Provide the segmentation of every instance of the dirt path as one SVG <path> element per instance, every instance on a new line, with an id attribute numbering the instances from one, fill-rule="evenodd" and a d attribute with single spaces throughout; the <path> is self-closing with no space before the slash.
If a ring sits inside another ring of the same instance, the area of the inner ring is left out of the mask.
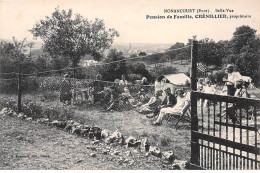
<path id="1" fill-rule="evenodd" d="M 109 169 L 168 169 L 163 160 L 152 156 L 145 156 L 145 153 L 142 153 L 137 150 L 120 146 L 113 146 L 100 143 L 96 145 L 92 145 L 93 141 L 70 134 L 56 128 L 34 122 L 28 122 L 14 117 L 0 116 L 0 169 L 100 169 L 104 170 Z M 95 154 L 96 156 L 91 156 L 91 154 Z"/>

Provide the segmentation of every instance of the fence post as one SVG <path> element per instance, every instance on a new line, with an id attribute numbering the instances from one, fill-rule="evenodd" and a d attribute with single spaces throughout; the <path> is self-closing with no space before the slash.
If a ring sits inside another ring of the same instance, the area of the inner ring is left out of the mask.
<path id="1" fill-rule="evenodd" d="M 18 74 L 18 113 L 22 112 L 21 111 L 21 71 L 20 73 L 21 65 L 19 61 Z"/>
<path id="2" fill-rule="evenodd" d="M 198 49 L 198 42 L 194 40 L 193 41 L 192 51 L 191 60 L 191 101 L 191 163 L 197 165 L 199 165 L 199 160 L 200 148 L 198 144 L 198 140 L 194 134 L 193 132 L 196 131 L 198 131 L 198 125 L 197 106 L 197 99 L 194 95 L 193 91 L 196 91 L 197 89 L 197 67 Z"/>

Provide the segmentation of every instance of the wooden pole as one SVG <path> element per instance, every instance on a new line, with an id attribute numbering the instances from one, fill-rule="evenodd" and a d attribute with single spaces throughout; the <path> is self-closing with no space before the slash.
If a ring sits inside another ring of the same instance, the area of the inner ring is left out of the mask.
<path id="1" fill-rule="evenodd" d="M 192 89 L 191 94 L 191 163 L 199 166 L 199 160 L 200 148 L 198 144 L 199 141 L 198 140 L 194 134 L 194 132 L 197 132 L 198 130 L 198 125 L 197 106 L 197 99 L 194 95 L 193 91 L 197 91 L 197 68 L 198 50 L 198 42 L 194 40 L 193 41 L 191 60 L 191 91 Z"/>
<path id="2" fill-rule="evenodd" d="M 21 111 L 21 71 L 20 73 L 21 69 L 21 65 L 19 61 L 18 74 L 18 113 L 22 112 Z"/>

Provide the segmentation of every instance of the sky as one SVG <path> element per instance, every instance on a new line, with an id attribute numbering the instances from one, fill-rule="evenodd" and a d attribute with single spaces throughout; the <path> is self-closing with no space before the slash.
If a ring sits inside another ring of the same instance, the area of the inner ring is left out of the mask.
<path id="1" fill-rule="evenodd" d="M 58 7 L 65 10 L 72 9 L 74 13 L 78 13 L 92 21 L 96 18 L 103 19 L 108 28 L 115 28 L 121 36 L 115 39 L 115 43 L 159 43 L 172 44 L 176 42 L 182 42 L 187 43 L 189 38 L 196 34 L 198 39 L 202 39 L 207 37 L 216 41 L 223 40 L 228 40 L 232 38 L 232 35 L 236 28 L 243 25 L 248 25 L 256 30 L 259 35 L 260 25 L 260 0 L 196 0 L 61 0 L 0 0 L 0 39 L 11 39 L 13 36 L 21 40 L 26 37 L 29 40 L 33 40 L 33 36 L 28 30 L 32 28 L 37 21 L 51 15 L 55 8 Z M 146 15 L 154 16 L 161 15 L 185 15 L 190 14 L 194 16 L 196 14 L 188 13 L 181 14 L 173 13 L 164 13 L 164 9 L 196 9 L 209 10 L 211 14 L 220 14 L 251 15 L 251 18 L 237 19 L 167 19 L 146 19 Z M 231 9 L 235 12 L 215 13 L 215 9 Z"/>

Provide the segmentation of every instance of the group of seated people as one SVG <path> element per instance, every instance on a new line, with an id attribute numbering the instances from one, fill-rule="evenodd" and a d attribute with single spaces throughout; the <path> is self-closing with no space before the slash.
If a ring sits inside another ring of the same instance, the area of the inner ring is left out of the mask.
<path id="1" fill-rule="evenodd" d="M 109 87 L 103 87 L 105 88 L 101 91 L 97 92 L 95 97 L 98 97 L 98 101 L 95 102 L 98 103 L 104 108 L 104 111 L 117 110 L 121 109 L 122 108 L 131 108 L 138 107 L 149 100 L 148 96 L 144 89 L 140 89 L 140 91 L 136 94 L 135 98 L 132 96 L 127 86 L 117 85 L 119 84 L 115 84 Z"/>
<path id="2" fill-rule="evenodd" d="M 121 85 L 117 83 L 110 87 L 106 87 L 101 91 L 95 93 L 98 95 L 99 104 L 103 106 L 105 112 L 112 110 L 118 110 L 121 105 L 122 104 L 126 105 L 131 108 L 135 108 L 137 112 L 143 114 L 147 114 L 146 118 L 154 118 L 158 117 L 156 121 L 151 124 L 154 125 L 160 125 L 165 118 L 167 114 L 184 114 L 188 107 L 190 103 L 190 97 L 189 92 L 185 94 L 183 89 L 177 89 L 173 95 L 170 88 L 166 88 L 164 91 L 160 90 L 155 93 L 149 100 L 148 95 L 149 95 L 142 87 L 135 97 L 132 96 L 127 85 Z M 163 91 L 166 95 L 162 101 L 162 99 Z"/>
<path id="3" fill-rule="evenodd" d="M 150 118 L 155 118 L 157 117 L 156 121 L 151 124 L 154 125 L 161 125 L 163 120 L 165 119 L 167 114 L 181 114 L 181 115 L 185 114 L 190 105 L 190 91 L 185 94 L 183 89 L 178 89 L 175 91 L 175 95 L 171 93 L 171 90 L 172 89 L 168 88 L 164 90 L 166 96 L 163 101 L 161 100 L 160 96 L 162 96 L 163 91 L 161 90 L 157 91 L 153 97 L 149 100 L 149 102 L 137 108 L 137 111 L 144 114 L 152 113 L 152 115 L 148 115 L 145 117 Z"/>

